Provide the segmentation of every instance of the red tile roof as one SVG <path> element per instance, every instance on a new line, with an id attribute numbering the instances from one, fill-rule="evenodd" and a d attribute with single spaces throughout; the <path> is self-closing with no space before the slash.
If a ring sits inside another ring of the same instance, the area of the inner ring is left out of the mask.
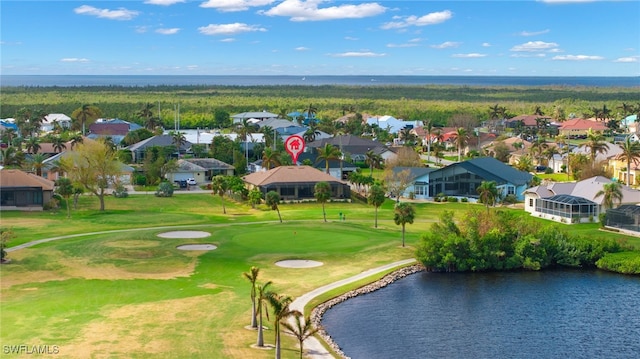
<path id="1" fill-rule="evenodd" d="M 2 169 L 0 172 L 0 188 L 30 187 L 40 187 L 44 190 L 54 190 L 54 182 L 30 173 L 27 173 L 17 169 Z"/>

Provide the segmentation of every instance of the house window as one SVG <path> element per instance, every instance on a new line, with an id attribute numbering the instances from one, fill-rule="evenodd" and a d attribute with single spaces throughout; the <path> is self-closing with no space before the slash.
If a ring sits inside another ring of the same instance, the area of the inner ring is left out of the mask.
<path id="1" fill-rule="evenodd" d="M 415 186 L 414 189 L 415 195 L 420 196 L 428 195 L 427 194 L 427 190 L 426 186 L 418 185 L 419 186 Z"/>
<path id="2" fill-rule="evenodd" d="M 529 201 L 529 207 L 533 207 L 534 203 L 534 202 L 533 198 L 530 198 Z"/>
<path id="3" fill-rule="evenodd" d="M 508 186 L 507 189 L 507 194 L 510 195 L 515 195 L 515 187 L 511 186 Z"/>

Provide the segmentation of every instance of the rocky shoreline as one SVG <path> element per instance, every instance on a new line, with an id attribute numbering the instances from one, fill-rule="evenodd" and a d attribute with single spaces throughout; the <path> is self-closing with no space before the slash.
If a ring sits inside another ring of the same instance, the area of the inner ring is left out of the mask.
<path id="1" fill-rule="evenodd" d="M 335 305 L 352 298 L 378 290 L 400 279 L 412 274 L 426 270 L 422 265 L 417 264 L 411 266 L 405 267 L 386 275 L 379 280 L 336 297 L 319 305 L 312 310 L 310 319 L 315 328 L 320 328 L 318 334 L 331 348 L 336 353 L 343 359 L 350 359 L 333 340 L 324 329 L 321 324 L 322 317 L 326 311 Z"/>

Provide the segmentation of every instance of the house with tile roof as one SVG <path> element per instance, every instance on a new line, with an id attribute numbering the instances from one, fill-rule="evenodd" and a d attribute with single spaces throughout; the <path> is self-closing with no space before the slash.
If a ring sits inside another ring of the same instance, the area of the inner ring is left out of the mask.
<path id="1" fill-rule="evenodd" d="M 42 211 L 52 198 L 55 183 L 39 176 L 16 169 L 0 169 L 0 211 L 16 210 L 23 211 Z"/>
<path id="2" fill-rule="evenodd" d="M 603 206 L 604 197 L 595 195 L 602 190 L 604 185 L 614 181 L 603 176 L 595 176 L 578 182 L 569 182 L 551 183 L 530 188 L 524 192 L 525 202 L 524 210 L 533 216 L 565 223 L 580 223 L 594 221 L 598 221 L 599 214 L 607 211 Z M 621 189 L 623 196 L 620 204 L 635 204 L 640 203 L 640 191 L 631 188 L 623 185 Z"/>
<path id="3" fill-rule="evenodd" d="M 586 138 L 588 130 L 595 131 L 605 131 L 608 129 L 605 123 L 603 122 L 594 121 L 580 118 L 575 118 L 562 122 L 558 130 L 560 135 L 563 135 L 567 138 Z"/>
<path id="4" fill-rule="evenodd" d="M 242 178 L 246 186 L 249 190 L 257 188 L 264 194 L 270 191 L 275 191 L 280 195 L 281 199 L 286 201 L 297 200 L 311 200 L 315 198 L 314 193 L 314 186 L 319 182 L 326 182 L 330 184 L 333 199 L 350 199 L 350 186 L 345 182 L 310 166 L 302 166 L 282 166 L 276 167 L 267 171 L 250 173 Z"/>

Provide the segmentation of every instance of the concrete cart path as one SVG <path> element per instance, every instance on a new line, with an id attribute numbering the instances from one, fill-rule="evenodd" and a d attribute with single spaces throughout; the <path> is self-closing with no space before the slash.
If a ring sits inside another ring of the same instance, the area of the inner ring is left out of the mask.
<path id="1" fill-rule="evenodd" d="M 404 266 L 415 262 L 415 259 L 406 259 L 364 271 L 356 275 L 318 288 L 295 299 L 289 306 L 291 310 L 297 310 L 304 313 L 304 309 L 307 304 L 316 297 L 341 286 L 355 282 L 368 277 L 397 267 Z M 316 359 L 323 359 L 334 358 L 325 348 L 316 337 L 310 337 L 303 343 L 307 353 L 307 356 Z"/>

